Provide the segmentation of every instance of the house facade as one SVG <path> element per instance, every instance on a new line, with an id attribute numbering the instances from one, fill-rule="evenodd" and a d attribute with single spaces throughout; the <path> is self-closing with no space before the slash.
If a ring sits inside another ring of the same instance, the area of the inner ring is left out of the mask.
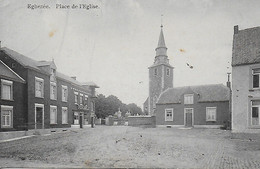
<path id="1" fill-rule="evenodd" d="M 234 29 L 233 41 L 232 62 L 232 131 L 235 132 L 249 133 L 252 132 L 260 132 L 260 120 L 259 116 L 260 104 L 260 86 L 259 82 L 260 68 L 260 27 L 256 27 L 242 30 L 239 30 L 238 26 L 235 26 Z"/>
<path id="2" fill-rule="evenodd" d="M 156 126 L 164 126 L 189 127 L 198 127 L 215 128 L 219 128 L 225 124 L 226 124 L 229 118 L 229 88 L 221 84 L 209 85 L 193 86 L 170 88 L 162 93 L 156 105 Z"/>
<path id="3" fill-rule="evenodd" d="M 0 84 L 1 82 L 0 89 L 0 107 L 1 111 L 0 122 L 1 122 L 0 131 L 8 131 L 16 129 L 24 130 L 24 127 L 22 124 L 26 123 L 27 116 L 24 112 L 26 111 L 26 105 L 24 100 L 23 99 L 25 95 L 25 80 L 18 75 L 13 70 L 0 60 Z"/>
<path id="4" fill-rule="evenodd" d="M 95 90 L 98 86 L 93 83 L 81 83 L 76 80 L 76 77 L 70 77 L 58 72 L 54 61 L 36 61 L 30 58 L 20 54 L 10 49 L 3 47 L 0 52 L 0 60 L 11 69 L 20 77 L 26 81 L 22 90 L 13 89 L 13 93 L 23 92 L 23 97 L 14 100 L 21 100 L 15 105 L 24 107 L 22 108 L 20 113 L 26 118 L 23 122 L 19 122 L 23 129 L 35 129 L 58 128 L 65 128 L 72 127 L 79 128 L 86 124 L 90 123 L 90 117 L 94 115 L 94 110 Z M 19 130 L 22 128 L 13 127 L 8 130 Z M 11 123 L 15 124 L 17 119 L 13 118 Z"/>

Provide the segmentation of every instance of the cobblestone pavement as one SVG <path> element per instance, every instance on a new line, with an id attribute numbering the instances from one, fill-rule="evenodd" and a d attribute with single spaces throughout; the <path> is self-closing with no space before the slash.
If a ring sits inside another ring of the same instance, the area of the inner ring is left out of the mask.
<path id="1" fill-rule="evenodd" d="M 231 135 L 230 131 L 214 129 L 189 129 L 167 128 L 143 128 L 123 126 L 98 126 L 95 128 L 72 130 L 61 133 L 53 133 L 50 135 L 38 136 L 10 142 L 0 143 L 0 167 L 66 167 L 70 168 L 75 167 L 87 167 L 106 168 L 121 167 L 126 168 L 130 167 L 139 168 L 210 168 L 260 168 L 260 141 L 253 138 L 231 139 Z"/>

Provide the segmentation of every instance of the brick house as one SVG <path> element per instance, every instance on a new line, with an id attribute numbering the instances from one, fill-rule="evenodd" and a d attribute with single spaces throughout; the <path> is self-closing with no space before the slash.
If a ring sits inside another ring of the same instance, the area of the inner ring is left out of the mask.
<path id="1" fill-rule="evenodd" d="M 239 30 L 238 26 L 235 26 L 234 29 L 233 41 L 232 62 L 232 132 L 260 132 L 260 120 L 259 116 L 260 104 L 260 86 L 259 82 L 260 68 L 260 27 L 248 28 L 250 29 Z"/>
<path id="2" fill-rule="evenodd" d="M 27 116 L 24 112 L 26 111 L 25 107 L 26 108 L 24 100 L 25 92 L 25 80 L 18 75 L 13 70 L 0 60 L 0 79 L 1 83 L 0 88 L 0 94 L 1 96 L 0 101 L 0 105 L 1 113 L 0 120 L 1 124 L 0 131 L 7 131 L 17 129 L 23 130 L 23 126 L 19 125 L 22 124 L 26 123 Z M 11 120 L 13 119 L 17 119 L 15 121 Z"/>
<path id="3" fill-rule="evenodd" d="M 156 105 L 156 125 L 158 126 L 162 125 L 195 127 L 199 127 L 218 128 L 224 125 L 227 121 L 229 117 L 229 88 L 221 84 L 214 84 L 212 85 L 207 85 L 193 86 L 170 88 L 168 89 L 161 94 L 158 101 Z"/>
<path id="4" fill-rule="evenodd" d="M 0 60 L 11 69 L 26 82 L 20 90 L 14 87 L 13 89 L 13 93 L 22 92 L 24 96 L 16 99 L 15 102 L 20 102 L 14 105 L 23 107 L 20 112 L 26 120 L 19 122 L 19 125 L 27 129 L 66 128 L 71 127 L 79 128 L 81 123 L 83 125 L 89 123 L 89 117 L 94 115 L 95 97 L 95 90 L 98 86 L 93 83 L 81 83 L 76 80 L 76 77 L 70 77 L 58 72 L 54 61 L 36 61 L 30 58 L 20 54 L 5 47 L 0 50 Z M 16 124 L 18 119 L 13 115 L 12 123 Z M 13 126 L 12 130 L 18 130 L 21 128 L 16 128 Z"/>

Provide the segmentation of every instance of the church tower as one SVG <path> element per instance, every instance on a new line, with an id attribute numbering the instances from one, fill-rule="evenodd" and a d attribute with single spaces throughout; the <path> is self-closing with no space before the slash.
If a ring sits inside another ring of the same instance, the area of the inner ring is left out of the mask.
<path id="1" fill-rule="evenodd" d="M 149 115 L 155 115 L 156 102 L 157 102 L 159 97 L 162 92 L 169 88 L 173 88 L 173 67 L 169 64 L 169 60 L 167 54 L 167 46 L 166 48 L 163 32 L 163 27 L 161 24 L 161 29 L 157 48 L 156 49 L 155 48 L 156 54 L 153 65 L 148 68 L 149 70 L 149 96 L 146 103 L 148 104 L 147 110 L 148 110 Z"/>

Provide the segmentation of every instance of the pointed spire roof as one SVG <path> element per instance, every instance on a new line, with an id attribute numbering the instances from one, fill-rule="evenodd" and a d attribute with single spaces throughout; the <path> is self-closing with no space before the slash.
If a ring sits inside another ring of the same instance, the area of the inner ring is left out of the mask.
<path id="1" fill-rule="evenodd" d="M 161 30 L 160 34 L 157 48 L 164 47 L 166 48 L 164 37 L 163 32 L 163 28 L 162 30 L 163 26 L 162 24 L 161 26 Z"/>

